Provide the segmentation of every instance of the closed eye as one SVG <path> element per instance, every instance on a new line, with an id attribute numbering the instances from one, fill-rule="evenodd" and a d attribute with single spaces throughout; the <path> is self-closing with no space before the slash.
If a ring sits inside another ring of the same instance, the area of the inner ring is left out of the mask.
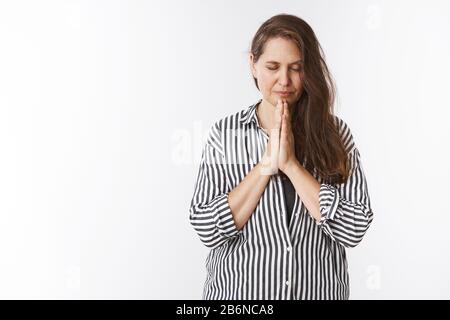
<path id="1" fill-rule="evenodd" d="M 292 68 L 290 69 L 298 72 L 302 71 L 301 70 L 301 68 Z M 276 68 L 267 67 L 268 70 L 275 70 L 279 68 L 274 67 Z"/>

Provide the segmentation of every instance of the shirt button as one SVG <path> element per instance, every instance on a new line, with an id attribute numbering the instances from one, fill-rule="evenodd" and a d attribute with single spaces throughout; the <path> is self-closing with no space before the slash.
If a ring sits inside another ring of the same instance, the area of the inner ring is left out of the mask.
<path id="1" fill-rule="evenodd" d="M 287 251 L 290 252 L 291 248 L 292 247 L 287 247 Z"/>
<path id="2" fill-rule="evenodd" d="M 284 283 L 288 286 L 289 285 L 289 281 L 287 281 Z"/>

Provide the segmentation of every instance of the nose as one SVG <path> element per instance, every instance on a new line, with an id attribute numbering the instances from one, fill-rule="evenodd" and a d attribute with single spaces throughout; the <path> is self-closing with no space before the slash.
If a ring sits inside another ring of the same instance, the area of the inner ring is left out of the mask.
<path id="1" fill-rule="evenodd" d="M 281 71 L 280 73 L 279 80 L 280 86 L 285 87 L 287 87 L 289 84 L 289 77 L 287 69 L 286 71 Z"/>

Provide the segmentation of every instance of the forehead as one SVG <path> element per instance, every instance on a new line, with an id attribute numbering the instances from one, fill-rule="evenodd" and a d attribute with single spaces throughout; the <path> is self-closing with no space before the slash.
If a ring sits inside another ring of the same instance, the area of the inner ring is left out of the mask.
<path id="1" fill-rule="evenodd" d="M 291 40 L 280 38 L 272 38 L 267 41 L 264 48 L 264 51 L 261 57 L 264 61 L 273 61 L 281 63 L 290 63 L 295 62 L 302 59 L 300 51 L 296 44 Z"/>

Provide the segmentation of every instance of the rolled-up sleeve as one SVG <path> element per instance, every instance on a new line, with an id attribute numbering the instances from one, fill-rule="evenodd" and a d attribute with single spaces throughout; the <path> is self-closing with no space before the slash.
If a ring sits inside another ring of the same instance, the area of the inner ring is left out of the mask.
<path id="1" fill-rule="evenodd" d="M 316 222 L 322 229 L 327 234 L 334 240 L 346 247 L 354 247 L 359 244 L 373 220 L 373 213 L 371 207 L 367 183 L 361 161 L 359 150 L 355 146 L 349 154 L 351 170 L 351 174 L 346 182 L 335 186 L 324 183 L 320 183 L 319 199 L 321 218 L 319 222 Z"/>
<path id="2" fill-rule="evenodd" d="M 228 201 L 229 192 L 231 191 L 226 180 L 226 165 L 220 140 L 220 133 L 217 125 L 214 125 L 209 132 L 207 141 L 203 147 L 201 159 L 195 185 L 194 192 L 191 202 L 189 212 L 190 223 L 199 236 L 201 241 L 209 248 L 215 248 L 220 246 L 232 237 L 237 235 L 242 231 L 237 229 L 232 214 Z"/>

